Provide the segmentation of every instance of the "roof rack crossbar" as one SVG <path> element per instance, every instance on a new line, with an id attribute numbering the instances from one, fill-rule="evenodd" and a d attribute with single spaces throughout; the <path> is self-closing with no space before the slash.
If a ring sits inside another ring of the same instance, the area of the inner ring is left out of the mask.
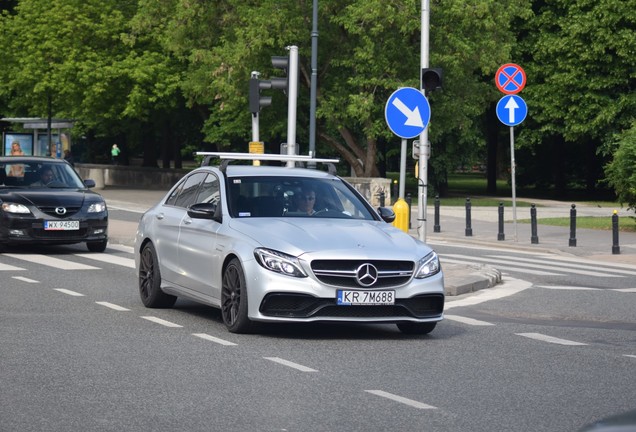
<path id="1" fill-rule="evenodd" d="M 279 161 L 283 162 L 287 161 L 307 163 L 323 163 L 327 165 L 330 173 L 334 174 L 336 171 L 334 164 L 339 162 L 339 159 L 335 158 L 313 158 L 307 155 L 294 155 L 272 154 L 241 153 L 223 152 L 196 152 L 196 156 L 205 156 L 200 166 L 205 166 L 209 165 L 210 160 L 214 158 L 221 159 L 220 171 L 224 172 L 229 164 L 232 160 L 252 160 L 275 161 Z"/>

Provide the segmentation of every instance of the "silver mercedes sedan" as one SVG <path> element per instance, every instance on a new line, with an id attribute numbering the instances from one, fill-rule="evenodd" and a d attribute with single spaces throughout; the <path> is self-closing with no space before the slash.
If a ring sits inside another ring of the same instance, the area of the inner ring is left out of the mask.
<path id="1" fill-rule="evenodd" d="M 173 307 L 177 296 L 220 308 L 223 321 L 228 330 L 235 333 L 255 332 L 258 322 L 327 322 L 394 323 L 405 334 L 429 334 L 443 317 L 444 284 L 438 256 L 430 247 L 390 224 L 395 216 L 389 208 L 374 209 L 352 186 L 339 177 L 319 170 L 268 166 L 233 165 L 226 161 L 220 166 L 203 166 L 192 171 L 174 186 L 161 201 L 147 211 L 140 220 L 135 241 L 135 258 L 140 297 L 145 306 L 151 308 Z"/>

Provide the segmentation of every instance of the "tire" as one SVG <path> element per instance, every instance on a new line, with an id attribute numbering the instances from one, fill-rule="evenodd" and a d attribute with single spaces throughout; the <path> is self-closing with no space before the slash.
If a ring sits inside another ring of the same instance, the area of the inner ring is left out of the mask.
<path id="1" fill-rule="evenodd" d="M 102 241 L 88 242 L 86 244 L 87 247 L 90 252 L 100 252 L 98 253 L 104 252 L 107 246 L 108 240 L 100 240 Z"/>
<path id="2" fill-rule="evenodd" d="M 169 308 L 173 306 L 178 297 L 164 293 L 161 289 L 161 278 L 156 251 L 152 243 L 148 243 L 143 248 L 141 252 L 139 270 L 139 291 L 141 300 L 144 305 L 149 308 Z"/>
<path id="3" fill-rule="evenodd" d="M 406 322 L 402 323 L 398 323 L 397 326 L 400 331 L 405 334 L 412 335 L 425 335 L 431 333 L 435 329 L 437 322 L 416 323 L 410 322 Z"/>
<path id="4" fill-rule="evenodd" d="M 234 258 L 228 264 L 224 272 L 222 280 L 221 307 L 221 313 L 224 324 L 230 333 L 250 333 L 253 328 L 253 324 L 248 317 L 248 306 L 246 285 L 245 278 L 241 265 L 238 259 Z"/>

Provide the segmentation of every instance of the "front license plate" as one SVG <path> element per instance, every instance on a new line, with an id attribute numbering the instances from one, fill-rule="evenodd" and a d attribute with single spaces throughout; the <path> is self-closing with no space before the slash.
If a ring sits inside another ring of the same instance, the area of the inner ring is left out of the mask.
<path id="1" fill-rule="evenodd" d="M 343 306 L 360 305 L 393 305 L 395 302 L 395 291 L 392 290 L 388 291 L 363 291 L 337 290 L 337 305 Z"/>
<path id="2" fill-rule="evenodd" d="M 80 226 L 79 221 L 44 221 L 44 230 L 79 230 Z"/>

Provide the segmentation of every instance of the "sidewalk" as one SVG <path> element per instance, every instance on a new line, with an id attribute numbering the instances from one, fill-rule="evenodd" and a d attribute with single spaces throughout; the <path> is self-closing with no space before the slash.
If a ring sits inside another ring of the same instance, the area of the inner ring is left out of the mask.
<path id="1" fill-rule="evenodd" d="M 538 244 L 531 243 L 531 225 L 527 223 L 516 223 L 516 237 L 511 208 L 506 208 L 504 214 L 504 240 L 498 240 L 498 207 L 471 207 L 471 236 L 466 236 L 466 207 L 440 207 L 440 232 L 434 232 L 434 206 L 427 206 L 426 241 L 434 247 L 438 244 L 465 244 L 585 257 L 589 259 L 636 265 L 636 233 L 619 233 L 619 244 L 620 254 L 613 254 L 613 237 L 611 231 L 589 230 L 576 230 L 576 247 L 569 246 L 570 227 L 537 226 Z M 443 263 L 447 295 L 454 296 L 464 294 L 491 287 L 501 282 L 501 272 L 489 265 L 470 265 Z M 106 200 L 110 210 L 120 209 L 141 214 L 164 197 L 167 191 L 106 188 L 98 191 Z M 109 236 L 112 243 L 133 246 L 137 223 L 115 219 L 111 216 L 109 223 Z M 571 205 L 553 201 L 532 201 L 542 205 L 537 210 L 537 218 L 554 217 L 569 217 Z M 611 217 L 614 209 L 577 205 L 577 217 L 592 216 L 604 216 Z M 417 209 L 413 207 L 410 234 L 419 238 L 417 228 Z M 628 217 L 634 214 L 618 208 L 619 212 L 619 223 L 635 223 Z M 530 218 L 530 208 L 517 208 L 517 221 Z"/>

